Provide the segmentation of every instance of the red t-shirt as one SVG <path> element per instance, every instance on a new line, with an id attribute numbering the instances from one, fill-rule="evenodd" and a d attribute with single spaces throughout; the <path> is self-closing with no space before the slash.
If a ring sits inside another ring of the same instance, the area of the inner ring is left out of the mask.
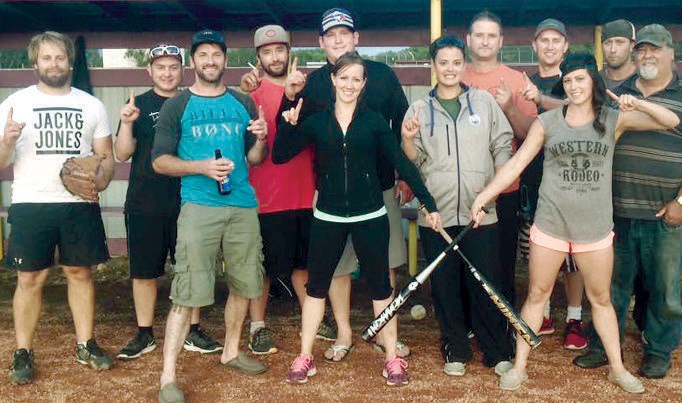
<path id="1" fill-rule="evenodd" d="M 520 95 L 525 86 L 525 82 L 522 73 L 500 63 L 497 68 L 489 72 L 481 73 L 477 72 L 468 65 L 463 72 L 461 80 L 467 85 L 485 90 L 494 96 L 496 89 L 502 86 L 499 78 L 503 78 L 512 91 L 513 102 L 524 115 L 533 118 L 537 118 L 537 108 L 534 103 L 526 100 Z M 509 187 L 502 193 L 507 193 L 515 191 L 519 189 L 519 178 Z M 515 136 L 512 142 L 512 147 L 515 152 L 518 147 L 518 142 Z"/>
<path id="2" fill-rule="evenodd" d="M 259 213 L 271 213 L 289 210 L 306 209 L 311 209 L 315 188 L 315 179 L 313 167 L 313 153 L 309 146 L 286 164 L 278 165 L 273 164 L 270 153 L 260 165 L 249 169 L 249 180 L 255 190 L 259 205 Z M 262 106 L 265 115 L 268 128 L 267 145 L 271 152 L 277 133 L 276 119 L 284 92 L 284 86 L 277 85 L 266 79 L 263 79 L 259 88 L 251 94 L 256 107 Z"/>

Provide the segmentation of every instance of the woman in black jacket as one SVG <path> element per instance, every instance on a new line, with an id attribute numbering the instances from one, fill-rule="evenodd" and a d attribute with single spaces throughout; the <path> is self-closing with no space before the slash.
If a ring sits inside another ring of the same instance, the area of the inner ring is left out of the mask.
<path id="1" fill-rule="evenodd" d="M 377 157 L 381 155 L 391 162 L 431 213 L 428 220 L 433 229 L 440 225 L 440 217 L 433 199 L 426 189 L 414 165 L 404 156 L 388 125 L 381 115 L 357 103 L 366 82 L 366 71 L 363 60 L 355 53 L 348 53 L 339 59 L 332 70 L 331 76 L 336 98 L 333 110 L 316 113 L 297 126 L 297 122 L 303 100 L 299 100 L 297 107 L 284 112 L 274 145 L 272 158 L 274 163 L 285 163 L 307 146 L 313 145 L 315 149 L 315 165 L 319 194 L 310 231 L 308 262 L 309 278 L 302 313 L 301 352 L 290 367 L 287 379 L 289 383 L 305 383 L 308 377 L 316 373 L 312 352 L 315 335 L 324 313 L 324 303 L 336 264 L 342 253 L 347 236 L 351 234 L 363 274 L 367 276 L 375 314 L 380 313 L 393 298 L 388 273 L 388 222 L 377 171 Z M 382 331 L 386 346 L 386 360 L 383 371 L 389 385 L 402 385 L 408 383 L 407 363 L 396 355 L 397 330 L 394 319 Z"/>

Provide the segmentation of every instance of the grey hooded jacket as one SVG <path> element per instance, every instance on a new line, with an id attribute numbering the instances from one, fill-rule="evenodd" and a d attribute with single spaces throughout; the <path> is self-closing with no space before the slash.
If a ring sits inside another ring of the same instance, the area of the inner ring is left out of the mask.
<path id="1" fill-rule="evenodd" d="M 463 91 L 459 97 L 461 108 L 456 123 L 442 106 L 436 96 L 436 88 L 432 89 L 428 94 L 411 105 L 405 115 L 405 120 L 412 118 L 419 105 L 419 120 L 421 127 L 414 140 L 418 154 L 417 159 L 413 161 L 418 168 L 429 191 L 435 199 L 445 227 L 466 225 L 470 220 L 470 209 L 478 191 L 482 190 L 491 180 L 495 173 L 495 168 L 502 165 L 511 158 L 512 152 L 511 144 L 513 133 L 509 122 L 493 97 L 486 91 L 462 85 Z M 482 224 L 486 225 L 498 222 L 494 206 L 489 206 L 489 213 Z M 419 225 L 427 226 L 424 219 L 420 216 Z"/>

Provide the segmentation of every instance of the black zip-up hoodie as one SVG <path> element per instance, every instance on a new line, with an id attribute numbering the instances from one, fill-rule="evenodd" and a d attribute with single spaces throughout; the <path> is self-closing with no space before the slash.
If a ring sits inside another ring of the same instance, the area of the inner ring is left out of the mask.
<path id="1" fill-rule="evenodd" d="M 360 102 L 364 102 L 368 107 L 381 115 L 389 124 L 397 142 L 401 142 L 401 127 L 404 115 L 409 105 L 398 79 L 393 71 L 385 64 L 364 59 L 367 71 L 367 83 L 362 95 Z M 290 101 L 284 94 L 278 116 L 284 111 L 296 106 L 299 97 L 305 98 L 299 119 L 300 123 L 315 113 L 327 110 L 333 110 L 334 96 L 334 88 L 330 76 L 333 65 L 328 62 L 326 65 L 316 70 L 309 75 L 304 88 L 295 101 Z M 395 175 L 392 165 L 381 156 L 378 161 L 377 169 L 382 190 L 390 189 L 395 184 Z"/>
<path id="2" fill-rule="evenodd" d="M 382 157 L 391 169 L 396 168 L 401 176 L 410 186 L 419 200 L 425 205 L 428 211 L 433 212 L 438 211 L 434 200 L 427 190 L 415 166 L 403 153 L 382 116 L 366 107 L 360 106 L 356 110 L 345 136 L 332 112 L 328 110 L 314 114 L 296 127 L 281 121 L 272 151 L 272 159 L 275 164 L 284 164 L 309 145 L 313 145 L 315 150 L 315 165 L 319 194 L 316 209 L 332 215 L 347 217 L 361 215 L 373 212 L 383 207 L 382 190 L 376 168 L 378 158 Z"/>

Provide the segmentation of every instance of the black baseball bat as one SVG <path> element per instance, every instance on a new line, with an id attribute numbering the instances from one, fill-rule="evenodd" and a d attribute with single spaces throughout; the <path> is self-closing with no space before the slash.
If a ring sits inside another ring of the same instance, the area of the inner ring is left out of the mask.
<path id="1" fill-rule="evenodd" d="M 478 271 L 467 257 L 457 247 L 455 250 L 467 265 L 470 273 L 481 285 L 484 290 L 497 308 L 506 318 L 510 324 L 529 345 L 532 349 L 540 345 L 541 341 L 537 335 L 520 316 L 502 294 L 498 292 L 496 288 L 491 284 L 483 274 Z M 439 232 L 446 242 L 452 242 L 452 238 L 449 235 L 443 228 L 439 228 Z M 428 213 L 424 207 L 420 206 L 420 211 L 424 214 Z"/>
<path id="2" fill-rule="evenodd" d="M 454 240 L 450 240 L 449 245 L 439 254 L 437 258 L 411 280 L 394 298 L 378 316 L 372 320 L 363 332 L 361 338 L 366 341 L 369 341 L 378 334 L 381 330 L 395 315 L 399 309 L 420 286 L 427 280 L 430 275 L 444 259 L 449 251 L 454 250 L 458 250 L 459 246 L 457 245 L 465 235 L 474 225 L 474 221 L 471 221 L 457 236 Z"/>

